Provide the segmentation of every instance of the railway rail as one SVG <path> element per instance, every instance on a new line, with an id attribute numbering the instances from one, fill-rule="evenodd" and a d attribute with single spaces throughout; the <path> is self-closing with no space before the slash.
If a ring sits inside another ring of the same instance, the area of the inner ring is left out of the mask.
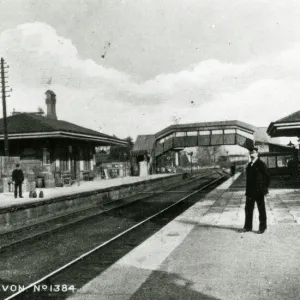
<path id="1" fill-rule="evenodd" d="M 83 209 L 75 212 L 69 213 L 63 216 L 55 217 L 50 220 L 27 226 L 6 233 L 0 234 L 0 252 L 10 250 L 12 246 L 17 246 L 27 241 L 39 238 L 43 236 L 60 230 L 65 227 L 70 226 L 83 221 L 88 218 L 102 214 L 109 211 L 129 205 L 152 196 L 155 193 L 159 194 L 169 192 L 181 193 L 179 191 L 173 191 L 174 186 L 171 186 L 166 189 L 153 192 L 140 192 L 133 196 L 104 205 L 98 207 Z M 220 171 L 214 171 L 202 174 L 201 173 L 189 178 L 188 180 L 185 180 L 180 184 L 175 185 L 177 190 L 180 186 L 184 186 L 188 184 L 192 184 L 200 179 L 211 176 L 213 174 L 220 174 Z M 181 191 L 182 193 L 186 193 L 186 191 Z"/>
<path id="2" fill-rule="evenodd" d="M 80 287 L 103 271 L 112 264 L 162 227 L 186 209 L 198 201 L 201 196 L 215 187 L 228 176 L 215 172 L 212 174 L 199 176 L 172 190 L 149 193 L 149 197 L 144 198 L 114 208 L 101 214 L 101 216 L 97 215 L 66 228 L 61 233 L 53 234 L 41 238 L 39 247 L 55 245 L 55 241 L 48 242 L 52 239 L 59 241 L 73 233 L 74 241 L 78 241 L 84 232 L 93 237 L 93 241 L 88 239 L 90 243 L 85 247 L 73 248 L 70 242 L 71 251 L 62 259 L 55 260 L 47 262 L 54 267 L 37 271 L 33 266 L 34 276 L 22 276 L 22 270 L 19 270 L 19 276 L 9 278 L 9 283 L 18 282 L 20 289 L 16 290 L 0 291 L 0 298 L 3 294 L 4 299 L 65 299 Z"/>

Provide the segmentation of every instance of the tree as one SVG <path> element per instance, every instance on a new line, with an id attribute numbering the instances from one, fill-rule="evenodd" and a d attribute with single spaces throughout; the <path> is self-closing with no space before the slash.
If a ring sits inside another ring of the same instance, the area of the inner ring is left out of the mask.
<path id="1" fill-rule="evenodd" d="M 210 146 L 208 147 L 198 147 L 195 154 L 198 159 L 198 163 L 201 165 L 208 166 L 214 165 L 217 161 L 220 151 L 220 146 Z"/>
<path id="2" fill-rule="evenodd" d="M 130 152 L 132 149 L 134 145 L 132 137 L 128 136 L 125 140 L 128 144 L 127 147 L 123 147 L 115 145 L 111 146 L 109 156 L 109 160 L 114 161 L 128 161 L 130 158 Z"/>
<path id="3" fill-rule="evenodd" d="M 179 164 L 181 167 L 185 167 L 190 166 L 190 162 L 188 158 L 187 153 L 185 151 L 181 151 L 180 153 L 179 151 L 179 160 L 180 160 Z"/>
<path id="4" fill-rule="evenodd" d="M 134 143 L 132 137 L 128 136 L 125 140 L 128 142 L 128 146 L 130 150 L 132 150 L 134 145 Z"/>

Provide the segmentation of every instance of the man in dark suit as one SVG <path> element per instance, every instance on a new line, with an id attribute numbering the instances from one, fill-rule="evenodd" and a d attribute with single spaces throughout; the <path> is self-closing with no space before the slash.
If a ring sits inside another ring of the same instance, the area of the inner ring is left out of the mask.
<path id="1" fill-rule="evenodd" d="M 246 172 L 246 194 L 245 217 L 245 223 L 244 227 L 240 232 L 245 232 L 252 231 L 253 214 L 255 202 L 257 203 L 259 214 L 259 229 L 258 233 L 261 234 L 267 229 L 267 219 L 265 205 L 265 197 L 268 193 L 270 178 L 267 167 L 264 162 L 259 159 L 258 154 L 258 148 L 254 148 L 250 150 L 250 154 L 251 162 L 247 165 Z"/>
<path id="2" fill-rule="evenodd" d="M 17 197 L 17 192 L 19 188 L 19 198 L 23 198 L 22 193 L 22 184 L 24 180 L 24 176 L 23 172 L 19 167 L 21 166 L 18 164 L 16 164 L 16 169 L 13 170 L 12 175 L 12 180 L 14 183 L 14 195 L 16 199 Z"/>

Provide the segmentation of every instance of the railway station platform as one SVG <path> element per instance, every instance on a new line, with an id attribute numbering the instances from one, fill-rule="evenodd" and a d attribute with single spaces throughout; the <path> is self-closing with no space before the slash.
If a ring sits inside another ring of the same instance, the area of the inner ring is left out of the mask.
<path id="1" fill-rule="evenodd" d="M 91 215 L 105 211 L 104 205 L 118 206 L 121 200 L 124 202 L 137 200 L 147 196 L 145 193 L 155 190 L 161 190 L 181 183 L 186 174 L 180 174 L 169 174 L 153 175 L 138 177 L 131 177 L 109 180 L 103 180 L 88 182 L 79 186 L 75 185 L 69 187 L 46 189 L 36 189 L 38 195 L 41 190 L 45 193 L 43 198 L 29 198 L 29 193 L 25 193 L 23 198 L 14 198 L 13 193 L 6 193 L 0 194 L 0 235 L 10 233 L 17 230 L 23 229 L 50 221 L 60 218 L 77 214 L 80 219 L 80 212 L 85 211 L 85 215 L 89 211 Z M 211 173 L 211 170 L 203 170 L 201 174 Z"/>
<path id="2" fill-rule="evenodd" d="M 98 189 L 104 189 L 121 186 L 121 185 L 132 184 L 145 181 L 167 177 L 174 174 L 158 174 L 154 175 L 150 175 L 138 177 L 127 177 L 111 179 L 90 181 L 84 182 L 80 182 L 80 186 L 76 183 L 71 186 L 60 187 L 50 188 L 36 188 L 37 194 L 41 191 L 45 194 L 43 198 L 29 198 L 29 192 L 23 193 L 23 198 L 14 198 L 14 192 L 0 193 L 0 208 L 5 207 L 33 202 L 37 202 L 56 197 L 58 197 L 97 190 Z"/>
<path id="3" fill-rule="evenodd" d="M 111 266 L 98 276 L 86 284 L 68 299 L 77 300 L 130 300 L 177 299 L 194 300 L 198 299 L 213 300 L 221 299 L 225 300 L 245 299 L 249 300 L 274 299 L 299 299 L 300 291 L 300 258 L 300 189 L 294 188 L 271 188 L 266 200 L 268 223 L 268 230 L 263 234 L 257 234 L 258 226 L 258 213 L 255 207 L 254 222 L 254 231 L 242 234 L 237 231 L 243 227 L 245 196 L 243 178 L 236 174 L 183 213 Z"/>

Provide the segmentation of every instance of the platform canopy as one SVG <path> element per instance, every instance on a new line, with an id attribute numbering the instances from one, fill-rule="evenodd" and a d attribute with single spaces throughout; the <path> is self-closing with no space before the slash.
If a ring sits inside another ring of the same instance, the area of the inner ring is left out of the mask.
<path id="1" fill-rule="evenodd" d="M 11 140 L 36 139 L 46 138 L 48 139 L 61 138 L 77 140 L 83 140 L 87 142 L 92 142 L 96 145 L 103 146 L 117 145 L 122 146 L 127 146 L 127 142 L 123 140 L 86 128 L 80 126 L 66 121 L 54 119 L 50 119 L 46 117 L 29 113 L 21 113 L 7 117 L 8 139 Z M 4 139 L 4 124 L 3 119 L 0 119 L 0 141 Z"/>
<path id="2" fill-rule="evenodd" d="M 271 122 L 267 130 L 267 133 L 272 137 L 300 137 L 300 111 L 298 111 L 278 120 L 274 122 Z"/>

